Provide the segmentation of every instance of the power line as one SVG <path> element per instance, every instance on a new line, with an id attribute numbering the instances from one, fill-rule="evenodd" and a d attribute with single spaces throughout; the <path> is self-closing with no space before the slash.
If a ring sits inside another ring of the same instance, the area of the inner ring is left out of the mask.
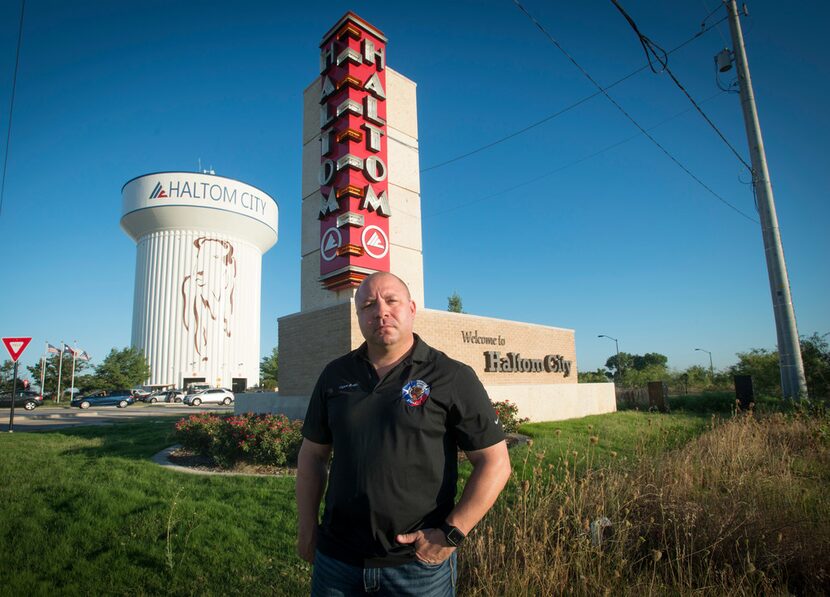
<path id="1" fill-rule="evenodd" d="M 529 185 L 539 181 L 598 156 L 642 136 L 642 133 L 638 133 L 604 147 L 592 153 L 567 163 L 539 176 L 524 181 L 486 196 L 477 198 L 463 203 L 440 211 L 427 213 L 425 217 L 429 218 L 441 215 L 467 207 L 471 205 L 485 201 Z M 689 112 L 693 108 L 687 108 L 651 126 L 648 130 L 653 130 Z M 703 104 L 725 93 L 724 91 L 721 91 L 703 100 Z"/>
<path id="2" fill-rule="evenodd" d="M 513 0 L 515 4 L 564 56 L 634 125 L 656 146 L 671 160 L 701 186 L 717 199 L 750 221 L 758 223 L 756 219 L 745 213 L 713 190 L 675 157 L 651 135 L 614 99 L 599 84 L 559 43 L 523 6 L 518 0 Z"/>
<path id="3" fill-rule="evenodd" d="M 469 151 L 431 166 L 421 169 L 420 173 L 424 173 L 447 165 L 471 156 L 518 136 L 564 114 L 593 98 L 601 95 L 602 89 L 582 98 L 554 113 L 521 129 Z M 727 19 L 726 15 L 722 19 L 708 26 L 702 23 L 701 30 L 665 54 L 669 55 L 684 47 Z M 638 74 L 650 66 L 650 63 L 642 66 L 605 87 L 604 89 L 608 90 Z"/>
<path id="4" fill-rule="evenodd" d="M 753 169 L 729 141 L 697 103 L 671 70 L 668 65 L 668 57 L 665 51 L 657 44 L 640 32 L 639 28 L 631 17 L 630 17 L 617 0 L 610 0 L 627 21 L 636 34 L 651 65 L 651 57 L 654 56 L 655 60 L 660 64 L 661 70 L 667 73 L 675 84 L 686 96 L 699 113 L 709 125 L 718 135 L 742 164 L 753 174 Z M 656 73 L 660 72 L 652 66 L 651 70 Z"/>
<path id="5" fill-rule="evenodd" d="M 7 168 L 10 145 L 10 141 L 12 125 L 12 118 L 15 94 L 16 86 L 16 81 L 18 69 L 23 28 L 25 4 L 25 0 L 21 1 L 21 8 L 19 30 L 18 41 L 17 45 L 15 67 L 13 77 L 9 114 L 8 127 L 2 179 L 0 183 L 0 215 L 2 215 L 2 209 Z"/>

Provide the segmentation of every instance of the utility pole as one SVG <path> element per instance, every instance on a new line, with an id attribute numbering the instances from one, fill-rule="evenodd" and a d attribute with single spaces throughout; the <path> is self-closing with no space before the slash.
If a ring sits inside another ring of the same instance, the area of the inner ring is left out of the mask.
<path id="1" fill-rule="evenodd" d="M 741 102 L 753 169 L 753 182 L 761 225 L 776 327 L 780 367 L 782 391 L 785 399 L 807 398 L 807 388 L 789 282 L 766 158 L 738 13 L 736 0 L 723 0 L 727 10 L 737 72 Z"/>

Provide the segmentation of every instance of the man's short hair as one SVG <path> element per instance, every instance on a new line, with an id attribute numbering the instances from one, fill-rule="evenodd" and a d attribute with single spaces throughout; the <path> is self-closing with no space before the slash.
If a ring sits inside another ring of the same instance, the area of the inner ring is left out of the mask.
<path id="1" fill-rule="evenodd" d="M 390 272 L 379 271 L 369 275 L 362 281 L 357 290 L 355 294 L 355 298 L 366 283 L 371 279 L 377 277 L 386 276 L 390 276 L 397 280 L 401 284 L 405 290 L 407 299 L 411 301 L 411 294 L 407 284 L 398 276 Z"/>

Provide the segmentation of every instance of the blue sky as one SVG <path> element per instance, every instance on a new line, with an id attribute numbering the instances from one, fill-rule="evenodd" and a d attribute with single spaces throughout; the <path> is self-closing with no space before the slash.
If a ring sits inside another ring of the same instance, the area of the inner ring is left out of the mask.
<path id="1" fill-rule="evenodd" d="M 129 345 L 136 246 L 119 228 L 121 187 L 129 179 L 150 172 L 213 166 L 217 173 L 255 185 L 275 197 L 280 205 L 280 241 L 263 259 L 261 353 L 267 353 L 277 342 L 277 318 L 300 310 L 301 92 L 317 75 L 319 38 L 347 10 L 353 10 L 388 35 L 387 64 L 418 83 L 426 307 L 445 309 L 448 295 L 457 291 L 468 313 L 575 329 L 579 370 L 601 367 L 615 346 L 597 334 L 617 337 L 624 352 L 663 352 L 676 369 L 709 361 L 695 346 L 712 350 L 716 368 L 730 365 L 739 350 L 775 346 L 774 323 L 759 225 L 723 205 L 669 160 L 601 95 L 506 142 L 439 168 L 432 167 L 528 126 L 595 92 L 592 86 L 510 1 L 458 2 L 320 2 L 310 5 L 241 0 L 235 2 L 87 1 L 27 0 L 0 232 L 5 253 L 0 311 L 0 334 L 34 336 L 23 363 L 37 362 L 44 342 L 77 341 L 98 363 L 111 348 Z M 830 77 L 825 28 L 830 11 L 825 2 L 786 3 L 755 0 L 743 25 L 774 189 L 800 334 L 829 332 L 830 185 L 825 174 L 830 123 L 826 107 Z M 645 70 L 608 92 L 685 166 L 730 203 L 755 217 L 748 173 L 666 76 Z M 561 2 L 523 1 L 525 7 L 595 79 L 605 86 L 646 63 L 636 36 L 609 1 Z M 740 153 L 749 160 L 738 96 L 716 88 L 712 56 L 726 45 L 729 30 L 725 22 L 671 55 L 669 66 Z M 623 4 L 645 34 L 668 50 L 692 37 L 717 0 L 627 1 Z M 6 138 L 20 3 L 0 1 L 0 133 Z"/>

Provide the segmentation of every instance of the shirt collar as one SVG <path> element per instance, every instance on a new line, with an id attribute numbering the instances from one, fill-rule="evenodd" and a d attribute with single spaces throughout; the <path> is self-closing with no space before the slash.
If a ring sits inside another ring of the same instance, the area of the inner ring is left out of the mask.
<path id="1" fill-rule="evenodd" d="M 413 362 L 422 363 L 428 360 L 429 346 L 422 340 L 418 334 L 413 334 L 414 338 L 414 342 L 413 347 L 402 362 L 408 364 Z M 365 361 L 371 364 L 368 358 L 368 354 L 367 343 L 364 341 L 355 351 L 356 356 Z"/>

